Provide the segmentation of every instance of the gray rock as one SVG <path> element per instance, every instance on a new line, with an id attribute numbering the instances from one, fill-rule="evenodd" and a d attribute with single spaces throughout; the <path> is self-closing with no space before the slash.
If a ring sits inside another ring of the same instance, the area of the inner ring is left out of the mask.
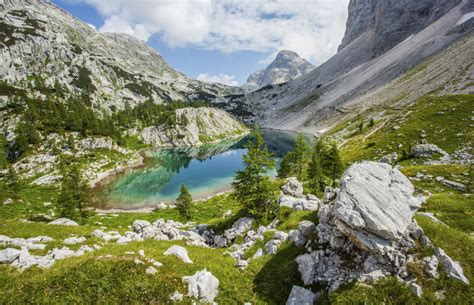
<path id="1" fill-rule="evenodd" d="M 310 254 L 304 254 L 297 257 L 296 261 L 298 265 L 298 269 L 301 275 L 303 281 L 305 285 L 309 285 L 313 283 L 315 278 L 315 269 L 316 261 L 314 255 Z"/>
<path id="2" fill-rule="evenodd" d="M 297 286 L 293 286 L 288 299 L 286 303 L 286 305 L 313 305 L 316 300 L 316 295 L 309 290 L 302 287 Z"/>
<path id="3" fill-rule="evenodd" d="M 252 259 L 255 259 L 263 256 L 264 254 L 264 253 L 263 249 L 259 248 L 254 254 L 252 257 Z"/>
<path id="4" fill-rule="evenodd" d="M 64 240 L 64 244 L 68 245 L 72 245 L 85 242 L 86 240 L 86 238 L 84 237 L 70 237 Z"/>
<path id="5" fill-rule="evenodd" d="M 135 220 L 132 225 L 132 227 L 133 231 L 137 233 L 141 233 L 144 228 L 150 226 L 151 224 L 150 222 L 143 220 Z"/>
<path id="6" fill-rule="evenodd" d="M 420 286 L 416 283 L 411 283 L 410 286 L 411 291 L 419 298 L 421 298 L 422 294 L 423 294 L 421 286 Z"/>
<path id="7" fill-rule="evenodd" d="M 288 238 L 288 234 L 282 231 L 276 231 L 273 237 L 273 239 L 278 240 L 280 240 L 282 242 L 286 242 Z"/>
<path id="8" fill-rule="evenodd" d="M 265 244 L 265 249 L 267 254 L 271 255 L 275 255 L 276 254 L 278 249 L 282 242 L 280 241 L 282 240 L 273 239 L 269 241 Z"/>
<path id="9" fill-rule="evenodd" d="M 72 250 L 67 247 L 64 247 L 60 249 L 56 248 L 52 250 L 51 255 L 54 259 L 59 260 L 66 259 L 64 258 L 72 257 L 76 255 L 75 251 Z"/>
<path id="10" fill-rule="evenodd" d="M 435 254 L 437 258 L 444 268 L 444 270 L 448 277 L 455 279 L 462 282 L 467 285 L 470 283 L 466 276 L 464 275 L 463 270 L 459 262 L 453 260 L 446 254 L 444 250 L 440 248 L 436 248 L 435 250 Z"/>
<path id="11" fill-rule="evenodd" d="M 310 72 L 310 71 L 314 69 L 314 66 L 294 52 L 292 51 L 284 50 L 279 52 L 274 61 L 267 67 L 263 70 L 258 70 L 249 76 L 246 83 L 242 87 L 248 91 L 253 91 L 270 84 L 277 84 L 286 82 L 290 80 L 295 79 Z"/>
<path id="12" fill-rule="evenodd" d="M 157 269 L 153 268 L 155 267 L 150 266 L 146 269 L 146 273 L 150 275 L 154 275 L 158 272 Z"/>
<path id="13" fill-rule="evenodd" d="M 194 262 L 189 258 L 187 250 L 180 246 L 174 245 L 172 246 L 164 252 L 164 256 L 173 255 L 181 259 L 183 262 L 191 264 Z"/>
<path id="14" fill-rule="evenodd" d="M 170 300 L 176 303 L 176 302 L 180 302 L 183 301 L 183 294 L 182 294 L 177 291 L 176 291 L 170 296 Z"/>
<path id="15" fill-rule="evenodd" d="M 11 248 L 6 248 L 8 249 L 0 250 L 0 264 L 10 264 L 20 256 L 21 252 L 20 250 Z"/>
<path id="16" fill-rule="evenodd" d="M 382 270 L 375 270 L 368 273 L 362 274 L 359 279 L 361 282 L 365 282 L 374 283 L 378 281 L 386 276 Z"/>
<path id="17" fill-rule="evenodd" d="M 335 207 L 336 227 L 360 248 L 378 251 L 380 245 L 385 245 L 391 241 L 399 241 L 411 222 L 413 214 L 421 205 L 420 199 L 413 196 L 414 188 L 410 181 L 399 171 L 386 164 L 371 162 L 362 162 L 351 166 L 345 173 L 340 182 L 341 188 L 337 196 Z"/>
<path id="18" fill-rule="evenodd" d="M 296 177 L 291 177 L 286 180 L 286 181 L 284 185 L 282 186 L 281 190 L 284 195 L 293 196 L 291 197 L 301 198 L 304 196 L 303 191 L 303 183 L 298 181 Z"/>
<path id="19" fill-rule="evenodd" d="M 302 247 L 306 244 L 307 240 L 301 232 L 300 230 L 291 230 L 289 233 L 288 240 L 293 243 L 298 247 Z"/>
<path id="20" fill-rule="evenodd" d="M 253 220 L 252 218 L 248 217 L 243 217 L 239 219 L 231 226 L 233 227 L 229 229 L 224 232 L 224 237 L 228 240 L 232 241 L 233 240 L 238 236 L 242 236 L 243 235 L 252 228 Z"/>
<path id="21" fill-rule="evenodd" d="M 53 225 L 73 226 L 78 226 L 78 225 L 75 221 L 65 218 L 59 218 L 53 221 L 48 223 L 48 224 Z"/>
<path id="22" fill-rule="evenodd" d="M 427 158 L 431 157 L 436 154 L 439 154 L 443 156 L 447 156 L 450 154 L 448 154 L 437 146 L 433 144 L 417 144 L 412 148 L 412 152 L 414 156 L 414 157 Z"/>
<path id="23" fill-rule="evenodd" d="M 430 276 L 434 278 L 439 278 L 439 275 L 437 270 L 439 262 L 436 256 L 435 255 L 431 255 L 433 256 L 423 258 L 422 261 L 426 273 Z"/>
<path id="24" fill-rule="evenodd" d="M 238 260 L 234 266 L 234 267 L 244 269 L 248 266 L 248 261 L 246 260 Z"/>
<path id="25" fill-rule="evenodd" d="M 188 283 L 188 296 L 197 298 L 199 301 L 203 302 L 212 303 L 217 295 L 219 286 L 219 280 L 209 272 L 205 269 L 197 272 L 192 276 L 186 276 L 182 279 Z"/>
<path id="26" fill-rule="evenodd" d="M 298 229 L 302 234 L 305 238 L 308 238 L 315 235 L 316 233 L 316 228 L 315 224 L 309 221 L 305 220 L 299 223 Z"/>

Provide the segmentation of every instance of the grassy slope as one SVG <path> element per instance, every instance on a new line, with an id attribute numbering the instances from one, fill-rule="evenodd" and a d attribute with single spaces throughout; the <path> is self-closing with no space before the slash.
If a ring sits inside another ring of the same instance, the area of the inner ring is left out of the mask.
<path id="1" fill-rule="evenodd" d="M 473 145 L 474 134 L 471 117 L 474 112 L 474 95 L 461 95 L 457 96 L 431 97 L 422 98 L 408 109 L 379 111 L 379 109 L 372 109 L 365 114 L 365 127 L 362 133 L 357 131 L 357 126 L 362 119 L 358 119 L 340 124 L 329 136 L 344 142 L 341 148 L 341 154 L 345 162 L 349 163 L 365 160 L 378 160 L 383 156 L 394 151 L 401 155 L 402 150 L 409 146 L 420 142 L 422 130 L 426 133 L 427 142 L 435 144 L 451 154 L 462 147 Z M 472 282 L 474 278 L 474 199 L 471 193 L 464 194 L 444 186 L 433 178 L 440 176 L 453 181 L 468 184 L 473 175 L 472 168 L 466 165 L 423 165 L 423 159 L 409 159 L 400 163 L 402 172 L 411 178 L 416 190 L 427 195 L 432 194 L 421 210 L 432 212 L 450 227 L 437 224 L 421 216 L 417 216 L 417 221 L 435 245 L 442 248 L 454 259 L 459 261 L 464 269 L 464 273 Z M 434 296 L 435 291 L 445 290 L 446 299 L 441 303 L 452 304 L 470 304 L 474 298 L 474 289 L 447 278 L 443 273 L 439 280 L 428 278 L 420 266 L 412 266 L 412 272 L 417 275 L 418 281 L 422 286 L 424 293 L 422 299 L 416 299 L 407 288 L 390 278 L 379 282 L 373 288 L 359 285 L 351 285 L 333 295 L 331 301 L 337 304 L 381 304 L 427 304 L 440 303 Z M 419 247 L 415 253 L 420 257 L 432 254 L 432 250 Z M 416 179 L 417 173 L 432 175 L 432 179 Z M 374 126 L 368 128 L 368 122 L 372 116 L 376 118 Z"/>
<path id="2" fill-rule="evenodd" d="M 181 244 L 176 242 L 148 241 L 126 245 L 105 244 L 102 249 L 78 258 L 72 258 L 59 262 L 47 271 L 34 268 L 22 273 L 8 266 L 0 266 L 0 303 L 167 303 L 169 294 L 176 290 L 185 293 L 186 289 L 181 277 L 206 268 L 219 278 L 221 284 L 216 301 L 221 304 L 240 304 L 247 301 L 257 304 L 281 304 L 285 302 L 293 284 L 302 285 L 294 258 L 301 253 L 301 249 L 286 245 L 273 257 L 265 256 L 252 262 L 245 271 L 234 268 L 235 260 L 223 254 L 224 249 L 210 249 L 186 246 L 195 264 L 187 265 L 172 257 L 165 257 L 161 254 L 172 244 Z M 437 144 L 448 152 L 452 152 L 473 139 L 469 120 L 473 112 L 473 96 L 454 96 L 443 98 L 424 98 L 411 108 L 409 114 L 404 110 L 389 110 L 375 120 L 374 127 L 365 127 L 361 135 L 356 131 L 358 120 L 342 124 L 330 134 L 345 143 L 340 150 L 344 160 L 349 163 L 365 159 L 375 160 L 394 150 L 400 152 L 402 148 L 419 141 L 420 129 L 426 130 L 428 142 Z M 18 220 L 49 211 L 49 207 L 44 207 L 43 202 L 54 202 L 56 190 L 37 187 L 26 187 L 19 193 L 21 201 L 7 206 L 0 205 L 0 234 L 16 237 L 27 237 L 47 235 L 57 239 L 44 251 L 34 252 L 40 254 L 54 247 L 61 247 L 63 239 L 75 234 L 88 237 L 87 244 L 99 244 L 90 235 L 94 229 L 104 226 L 109 230 L 127 231 L 134 219 L 155 220 L 161 218 L 183 221 L 174 209 L 146 214 L 140 213 L 124 213 L 96 215 L 78 227 L 61 227 L 49 226 L 43 223 L 24 223 Z M 460 261 L 468 278 L 474 280 L 474 243 L 472 237 L 474 226 L 472 214 L 474 203 L 470 194 L 463 194 L 448 188 L 433 180 L 412 180 L 418 191 L 432 194 L 423 210 L 434 212 L 438 218 L 448 224 L 450 228 L 435 224 L 421 216 L 416 218 L 435 245 L 443 247 L 450 256 Z M 444 288 L 446 292 L 445 304 L 469 304 L 474 297 L 472 286 L 464 286 L 443 276 L 438 280 L 428 279 L 419 266 L 411 266 L 423 287 L 424 295 L 422 299 L 415 298 L 408 288 L 391 277 L 371 287 L 350 284 L 329 297 L 323 296 L 322 303 L 349 304 L 431 304 L 435 302 L 434 292 Z M 193 206 L 196 223 L 210 223 L 218 233 L 229 227 L 242 213 L 242 207 L 229 197 L 224 195 Z M 460 165 L 448 165 L 428 166 L 421 164 L 423 160 L 402 161 L 402 171 L 410 177 L 415 177 L 418 172 L 444 177 L 454 181 L 466 183 L 468 179 L 469 167 Z M 317 221 L 315 213 L 281 210 L 279 218 L 284 221 L 278 227 L 284 230 L 295 228 L 302 219 Z M 145 273 L 146 265 L 137 265 L 133 261 L 137 256 L 124 253 L 144 249 L 147 256 L 164 263 L 157 275 L 151 276 Z M 432 250 L 420 248 L 415 251 L 422 257 L 431 254 Z M 263 240 L 245 254 L 249 257 L 259 248 L 264 245 Z M 223 219 L 221 214 L 231 208 L 235 216 Z M 374 116 L 376 109 L 366 117 Z M 396 130 L 392 128 L 397 125 L 401 127 Z M 74 250 L 80 246 L 71 246 Z"/>
<path id="3" fill-rule="evenodd" d="M 144 241 L 125 245 L 105 244 L 101 250 L 76 258 L 72 258 L 58 262 L 49 270 L 45 271 L 38 268 L 32 268 L 22 273 L 8 266 L 0 265 L 0 303 L 27 303 L 32 300 L 36 303 L 54 303 L 69 302 L 89 304 L 94 303 L 166 303 L 170 294 L 176 290 L 185 293 L 186 289 L 180 278 L 206 268 L 214 274 L 220 281 L 219 295 L 216 301 L 221 304 L 241 304 L 247 301 L 257 304 L 280 304 L 285 301 L 293 284 L 302 284 L 294 259 L 302 250 L 290 245 L 283 246 L 278 254 L 272 257 L 266 256 L 252 262 L 247 270 L 243 271 L 234 267 L 235 260 L 223 253 L 226 249 L 214 249 L 186 246 L 194 265 L 188 265 L 173 257 L 166 257 L 162 254 L 170 245 L 183 243 L 175 242 Z M 102 243 L 90 236 L 93 230 L 105 225 L 110 230 L 125 231 L 134 219 L 142 219 L 155 220 L 161 218 L 181 220 L 176 210 L 172 209 L 148 214 L 134 213 L 120 213 L 115 216 L 110 215 L 96 216 L 88 220 L 86 224 L 76 227 L 62 227 L 52 226 L 42 223 L 25 223 L 14 220 L 2 220 L 0 227 L 0 234 L 24 238 L 42 235 L 47 235 L 57 239 L 45 251 L 32 252 L 39 255 L 54 247 L 62 247 L 62 240 L 73 234 L 88 237 L 86 244 L 93 245 Z M 240 207 L 226 194 L 194 206 L 195 221 L 212 224 L 217 228 L 229 227 L 239 214 Z M 139 256 L 125 253 L 131 251 L 137 252 L 140 248 L 145 250 L 146 255 L 163 263 L 157 275 L 151 276 L 144 273 L 148 265 L 136 265 L 133 260 Z M 314 213 L 306 212 L 290 213 L 282 211 L 280 227 L 286 229 L 295 228 L 302 219 L 314 219 Z M 232 207 L 236 216 L 224 219 L 221 214 Z M 69 247 L 75 250 L 79 245 Z M 94 224 L 101 220 L 102 225 Z M 113 255 L 109 258 L 104 256 Z"/>

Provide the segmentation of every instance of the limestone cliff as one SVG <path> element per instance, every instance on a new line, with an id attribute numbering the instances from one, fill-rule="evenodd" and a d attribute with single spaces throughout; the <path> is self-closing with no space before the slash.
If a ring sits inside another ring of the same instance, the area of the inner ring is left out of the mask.
<path id="1" fill-rule="evenodd" d="M 162 125 L 156 126 L 145 127 L 140 134 L 140 138 L 144 143 L 152 145 L 156 147 L 178 147 L 197 146 L 243 135 L 249 131 L 249 129 L 236 120 L 223 110 L 205 107 L 199 108 L 185 108 L 176 110 L 176 115 L 178 123 L 175 128 L 170 128 Z"/>

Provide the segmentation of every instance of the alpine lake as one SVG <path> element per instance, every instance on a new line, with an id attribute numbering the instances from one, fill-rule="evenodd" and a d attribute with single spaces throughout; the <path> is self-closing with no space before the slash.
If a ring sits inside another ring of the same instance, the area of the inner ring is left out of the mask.
<path id="1" fill-rule="evenodd" d="M 102 209 L 109 209 L 132 210 L 152 208 L 161 203 L 173 203 L 178 196 L 181 185 L 185 184 L 194 199 L 205 199 L 222 192 L 229 191 L 236 172 L 244 168 L 242 157 L 247 151 L 245 145 L 253 139 L 254 135 L 250 134 L 239 139 L 223 141 L 215 144 L 208 144 L 197 147 L 149 149 L 143 152 L 144 164 L 137 168 L 127 170 L 114 176 L 95 188 L 96 207 Z M 293 146 L 297 133 L 277 130 L 263 129 L 261 131 L 266 145 L 275 158 L 277 169 L 281 159 Z M 276 168 L 268 174 L 276 177 Z M 307 135 L 308 140 L 312 137 Z"/>

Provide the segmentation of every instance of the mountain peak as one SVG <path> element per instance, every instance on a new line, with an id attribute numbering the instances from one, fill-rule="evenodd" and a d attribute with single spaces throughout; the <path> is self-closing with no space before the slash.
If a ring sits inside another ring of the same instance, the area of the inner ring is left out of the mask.
<path id="1" fill-rule="evenodd" d="M 247 83 L 242 86 L 249 91 L 257 90 L 257 89 L 270 84 L 276 84 L 283 83 L 301 76 L 308 73 L 315 68 L 314 66 L 295 52 L 290 50 L 282 50 L 277 55 L 275 59 L 268 67 L 263 70 L 259 70 L 251 74 L 247 80 Z"/>

